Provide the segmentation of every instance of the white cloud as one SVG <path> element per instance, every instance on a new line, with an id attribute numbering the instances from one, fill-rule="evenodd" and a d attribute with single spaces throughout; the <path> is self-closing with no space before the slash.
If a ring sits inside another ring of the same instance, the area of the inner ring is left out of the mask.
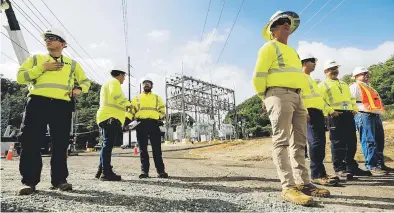
<path id="1" fill-rule="evenodd" d="M 370 50 L 366 50 L 350 47 L 335 48 L 327 46 L 326 44 L 318 42 L 312 42 L 300 41 L 298 45 L 297 51 L 300 54 L 304 54 L 308 52 L 314 55 L 318 58 L 318 62 L 315 70 L 312 74 L 313 78 L 322 80 L 326 78 L 323 71 L 323 65 L 325 61 L 331 59 L 336 61 L 341 64 L 340 70 L 340 77 L 346 74 L 352 73 L 353 69 L 358 66 L 363 66 L 367 67 L 380 62 L 384 62 L 388 59 L 394 54 L 394 41 L 389 41 L 385 42 L 375 48 Z"/>
<path id="2" fill-rule="evenodd" d="M 95 50 L 100 48 L 104 48 L 108 47 L 108 44 L 104 41 L 99 42 L 101 43 L 93 43 L 89 44 L 89 46 L 90 48 Z"/>
<path id="3" fill-rule="evenodd" d="M 151 31 L 151 32 L 147 34 L 148 38 L 152 40 L 157 42 L 161 42 L 168 41 L 170 38 L 170 32 L 167 30 L 155 30 Z"/>

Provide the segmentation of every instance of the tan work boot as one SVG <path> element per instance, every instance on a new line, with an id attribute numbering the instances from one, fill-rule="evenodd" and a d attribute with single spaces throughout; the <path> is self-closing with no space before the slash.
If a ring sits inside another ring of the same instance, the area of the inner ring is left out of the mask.
<path id="1" fill-rule="evenodd" d="M 339 182 L 339 178 L 330 176 L 327 175 L 327 176 L 320 178 L 318 178 L 312 179 L 312 183 L 319 185 L 328 186 L 334 186 L 338 185 Z"/>
<path id="2" fill-rule="evenodd" d="M 312 184 L 303 185 L 297 184 L 296 187 L 299 190 L 303 193 L 310 196 L 319 197 L 328 197 L 330 196 L 330 192 L 326 189 L 323 188 L 319 188 Z"/>
<path id="3" fill-rule="evenodd" d="M 24 185 L 24 186 L 19 189 L 17 193 L 19 195 L 28 195 L 32 194 L 36 191 L 35 186 Z"/>
<path id="4" fill-rule="evenodd" d="M 282 192 L 282 198 L 285 200 L 294 204 L 306 206 L 310 206 L 313 205 L 314 202 L 312 197 L 305 194 L 295 188 L 291 188 L 289 189 L 283 189 Z"/>

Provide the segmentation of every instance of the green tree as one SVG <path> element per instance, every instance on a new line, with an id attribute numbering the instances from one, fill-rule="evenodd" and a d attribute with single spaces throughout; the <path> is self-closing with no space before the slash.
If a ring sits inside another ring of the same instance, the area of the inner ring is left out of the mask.
<path id="1" fill-rule="evenodd" d="M 372 65 L 368 68 L 371 72 L 372 76 L 371 81 L 373 88 L 377 90 L 382 98 L 383 101 L 385 105 L 389 105 L 394 104 L 394 56 L 393 56 L 385 62 L 373 65 Z"/>
<path id="2" fill-rule="evenodd" d="M 345 75 L 340 79 L 349 85 L 355 81 L 353 77 L 352 78 L 352 74 L 347 74 Z"/>

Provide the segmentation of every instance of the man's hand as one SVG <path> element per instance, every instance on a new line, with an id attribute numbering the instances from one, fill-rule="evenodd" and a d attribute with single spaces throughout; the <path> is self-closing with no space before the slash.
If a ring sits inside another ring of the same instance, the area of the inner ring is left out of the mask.
<path id="1" fill-rule="evenodd" d="M 63 68 L 64 64 L 59 62 L 49 62 L 49 60 L 43 64 L 44 70 L 47 71 L 59 71 Z"/>
<path id="2" fill-rule="evenodd" d="M 336 117 L 343 113 L 343 112 L 334 111 L 334 112 L 330 114 L 332 117 Z"/>
<path id="3" fill-rule="evenodd" d="M 126 106 L 126 111 L 129 112 L 131 111 L 131 106 Z"/>
<path id="4" fill-rule="evenodd" d="M 75 88 L 71 91 L 73 92 L 68 92 L 64 95 L 67 96 L 71 97 L 69 98 L 74 97 L 78 97 L 81 93 L 82 92 L 81 89 L 77 88 Z"/>

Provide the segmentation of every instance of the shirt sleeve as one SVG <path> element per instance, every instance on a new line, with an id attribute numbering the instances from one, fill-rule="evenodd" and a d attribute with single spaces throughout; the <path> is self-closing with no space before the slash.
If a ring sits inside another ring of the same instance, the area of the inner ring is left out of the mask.
<path id="1" fill-rule="evenodd" d="M 79 63 L 76 63 L 75 73 L 75 77 L 79 85 L 82 89 L 83 94 L 84 93 L 87 93 L 91 85 L 91 81 L 87 78 L 84 71 Z"/>
<path id="2" fill-rule="evenodd" d="M 325 87 L 324 82 L 322 82 L 318 84 L 318 91 L 321 95 L 323 100 L 325 103 L 323 111 L 324 115 L 328 115 L 333 113 L 335 110 L 327 103 L 329 103 L 328 98 L 327 92 L 326 89 L 326 85 Z"/>
<path id="3" fill-rule="evenodd" d="M 160 115 L 160 119 L 164 118 L 165 116 L 165 106 L 163 101 L 161 97 L 159 95 L 158 97 L 158 111 Z"/>
<path id="4" fill-rule="evenodd" d="M 120 85 L 120 82 L 119 84 L 115 83 L 112 83 L 109 85 L 110 97 L 113 97 L 117 104 L 125 108 L 128 106 L 131 106 L 131 104 L 125 96 Z"/>
<path id="5" fill-rule="evenodd" d="M 33 58 L 35 56 L 31 56 L 22 64 L 18 71 L 17 76 L 17 83 L 22 84 L 26 84 L 37 78 L 42 75 L 45 71 L 43 64 L 39 64 L 35 66 L 32 65 L 34 65 Z"/>
<path id="6" fill-rule="evenodd" d="M 267 80 L 268 72 L 273 63 L 275 59 L 275 53 L 273 47 L 271 43 L 267 43 L 262 47 L 260 48 L 254 71 L 253 80 L 253 84 L 258 96 L 263 100 L 265 95 L 266 89 Z"/>

